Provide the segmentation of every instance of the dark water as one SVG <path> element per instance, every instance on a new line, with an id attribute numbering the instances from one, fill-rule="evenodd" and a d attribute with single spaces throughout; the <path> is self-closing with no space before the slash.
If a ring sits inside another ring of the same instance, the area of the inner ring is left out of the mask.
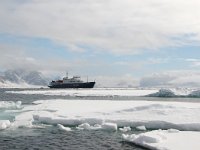
<path id="1" fill-rule="evenodd" d="M 66 132 L 60 131 L 55 127 L 50 127 L 47 129 L 48 128 L 42 129 L 19 129 L 16 131 L 3 131 L 4 133 L 1 132 L 0 139 L 0 146 L 1 150 L 17 150 L 21 150 L 25 149 L 36 150 L 36 149 L 43 150 L 55 149 L 72 150 L 95 150 L 93 149 L 100 150 L 144 150 L 143 148 L 135 146 L 135 145 L 125 142 L 121 139 L 121 133 L 116 132 L 100 131 L 81 131 L 77 130 L 70 132 Z"/>
<path id="2" fill-rule="evenodd" d="M 73 130 L 74 127 L 72 127 L 73 132 L 67 132 L 61 131 L 55 126 L 48 126 L 44 128 L 28 128 L 8 129 L 0 131 L 0 150 L 58 150 L 116 150 L 144 150 L 144 148 L 139 147 L 130 143 L 124 142 L 121 137 L 122 132 L 118 131 L 114 132 L 104 131 L 89 131 L 85 130 L 83 131 L 77 130 Z M 35 95 L 17 94 L 5 93 L 5 91 L 13 90 L 11 91 L 20 90 L 24 90 L 22 89 L 0 89 L 0 101 L 22 101 L 22 105 L 31 105 L 32 102 L 37 100 L 58 99 L 58 98 L 65 99 L 71 99 L 72 97 L 66 96 L 57 96 Z M 93 99 L 96 97 L 73 97 L 75 99 L 83 99 L 81 100 L 89 99 Z M 11 114 L 5 118 L 1 117 L 2 120 L 5 119 L 13 120 L 15 116 Z M 114 98 L 108 97 L 101 97 L 101 99 L 108 99 L 112 100 Z M 131 132 L 136 134 L 142 132 L 136 131 Z M 1 115 L 4 110 L 0 110 Z M 98 99 L 98 97 L 95 98 Z M 44 89 L 47 90 L 49 89 Z M 126 99 L 128 98 L 123 98 Z"/>

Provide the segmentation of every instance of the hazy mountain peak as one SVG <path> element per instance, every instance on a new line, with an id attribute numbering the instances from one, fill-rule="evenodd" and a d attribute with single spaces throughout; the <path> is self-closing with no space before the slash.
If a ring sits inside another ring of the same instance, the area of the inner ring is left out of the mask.
<path id="1" fill-rule="evenodd" d="M 16 84 L 22 84 L 39 85 L 47 85 L 48 83 L 48 79 L 41 74 L 43 73 L 36 71 L 29 71 L 21 69 L 17 69 L 13 70 L 7 70 L 4 72 L 3 72 L 1 77 L 0 78 L 0 82 L 3 83 L 8 82 Z"/>

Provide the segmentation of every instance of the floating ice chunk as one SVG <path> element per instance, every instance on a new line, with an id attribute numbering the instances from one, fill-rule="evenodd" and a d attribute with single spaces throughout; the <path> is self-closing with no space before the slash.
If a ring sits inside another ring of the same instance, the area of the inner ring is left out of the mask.
<path id="1" fill-rule="evenodd" d="M 0 104 L 0 109 L 17 109 L 21 108 L 21 101 L 14 102 L 12 101 L 1 101 Z"/>
<path id="2" fill-rule="evenodd" d="M 25 120 L 19 120 L 15 121 L 12 125 L 12 128 L 32 128 L 33 127 L 32 122 L 33 121 Z"/>
<path id="3" fill-rule="evenodd" d="M 178 133 L 180 131 L 176 129 L 168 129 L 167 131 L 170 133 Z"/>
<path id="4" fill-rule="evenodd" d="M 82 129 L 83 130 L 84 129 L 89 130 L 91 127 L 88 123 L 84 123 L 80 125 L 76 128 L 78 129 Z"/>
<path id="5" fill-rule="evenodd" d="M 135 141 L 135 143 L 156 143 L 161 142 L 162 138 L 158 135 L 152 136 L 150 136 L 143 134 L 144 135 L 136 136 Z"/>
<path id="6" fill-rule="evenodd" d="M 67 127 L 62 126 L 64 125 L 58 124 L 57 123 L 58 128 L 63 131 L 72 131 L 71 128 Z"/>
<path id="7" fill-rule="evenodd" d="M 87 123 L 84 123 L 82 124 L 77 127 L 76 128 L 80 130 L 85 130 L 83 129 L 88 130 L 100 130 L 98 129 L 107 130 L 116 131 L 117 129 L 117 124 L 113 123 L 105 123 L 101 125 L 97 124 L 93 126 L 89 126 L 91 125 Z"/>
<path id="8" fill-rule="evenodd" d="M 85 118 L 81 120 L 84 122 L 86 122 L 90 124 L 91 125 L 102 124 L 103 123 L 103 119 L 101 118 L 97 118 L 94 117 L 90 118 Z"/>
<path id="9" fill-rule="evenodd" d="M 82 124 L 77 127 L 75 127 L 79 130 L 85 130 L 83 129 L 88 130 L 97 130 L 102 128 L 101 125 L 97 124 L 93 125 L 95 126 L 90 126 L 90 124 L 86 123 L 84 123 Z"/>
<path id="10" fill-rule="evenodd" d="M 44 129 L 50 127 L 52 127 L 52 125 L 40 124 L 34 124 L 33 123 L 32 128 L 39 129 Z"/>
<path id="11" fill-rule="evenodd" d="M 157 143 L 161 143 L 165 140 L 166 140 L 167 137 L 158 130 L 155 133 L 155 131 L 144 133 L 138 134 L 140 135 L 132 134 L 133 135 L 122 134 L 122 137 L 125 141 L 132 142 L 137 145 L 138 145 L 151 149 L 157 149 L 152 146 L 153 145 Z"/>
<path id="12" fill-rule="evenodd" d="M 101 125 L 97 124 L 95 124 L 94 127 L 97 128 L 101 128 Z"/>
<path id="13" fill-rule="evenodd" d="M 136 129 L 142 131 L 146 131 L 146 127 L 144 126 L 137 126 Z"/>
<path id="14" fill-rule="evenodd" d="M 35 111 L 25 111 L 21 110 L 21 114 L 20 112 L 19 114 L 15 116 L 14 122 L 12 123 L 12 127 L 15 128 L 23 128 L 25 127 L 32 128 L 33 116 L 33 112 Z"/>
<path id="15" fill-rule="evenodd" d="M 3 130 L 11 126 L 11 124 L 9 120 L 0 120 L 0 130 Z"/>
<path id="16" fill-rule="evenodd" d="M 22 102 L 21 101 L 17 101 L 16 103 L 16 107 L 19 108 L 21 107 Z"/>
<path id="17" fill-rule="evenodd" d="M 102 125 L 102 129 L 106 130 L 117 131 L 117 124 L 115 123 L 105 123 L 103 124 Z"/>
<path id="18" fill-rule="evenodd" d="M 133 135 L 122 134 L 122 137 L 125 141 L 132 142 L 137 145 L 139 145 L 146 148 L 154 150 L 186 150 L 190 149 L 195 150 L 199 150 L 200 148 L 199 138 L 200 136 L 200 132 L 184 131 L 180 131 L 172 129 L 168 129 L 170 130 L 157 130 L 144 133 L 138 135 L 132 134 Z"/>
<path id="19" fill-rule="evenodd" d="M 125 132 L 131 131 L 131 128 L 129 127 L 122 127 L 124 128 L 119 128 L 120 131 Z"/>
<path id="20" fill-rule="evenodd" d="M 161 89 L 157 92 L 152 94 L 150 94 L 146 96 L 155 97 L 175 97 L 176 96 L 174 92 L 172 90 L 168 89 Z"/>

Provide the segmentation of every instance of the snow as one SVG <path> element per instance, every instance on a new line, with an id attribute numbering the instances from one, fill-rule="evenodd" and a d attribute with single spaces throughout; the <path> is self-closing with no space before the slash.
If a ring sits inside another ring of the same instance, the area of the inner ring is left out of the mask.
<path id="1" fill-rule="evenodd" d="M 102 127 L 104 130 L 115 131 L 117 130 L 117 124 L 115 123 L 106 123 L 102 124 Z"/>
<path id="2" fill-rule="evenodd" d="M 15 119 L 11 123 L 11 127 L 32 127 L 34 123 L 42 123 L 46 124 L 53 125 L 61 124 L 65 126 L 78 126 L 87 122 L 90 126 L 90 128 L 94 128 L 95 123 L 103 128 L 109 128 L 116 131 L 116 126 L 120 128 L 122 127 L 128 127 L 135 128 L 139 130 L 152 129 L 168 129 L 172 128 L 180 130 L 191 131 L 200 131 L 200 103 L 173 102 L 147 101 L 125 101 L 119 100 L 115 101 L 103 100 L 66 100 L 58 99 L 56 100 L 40 100 L 33 102 L 36 105 L 29 105 L 21 107 L 21 101 L 15 102 L 10 102 L 0 101 L 0 108 L 5 112 L 0 115 L 2 116 L 7 114 L 5 113 L 16 113 Z M 124 131 L 127 129 L 123 129 L 119 129 Z M 112 124 L 105 124 L 110 123 Z"/>
<path id="3" fill-rule="evenodd" d="M 93 126 L 92 126 L 88 123 L 84 123 L 82 124 L 81 124 L 77 127 L 75 127 L 79 130 L 97 130 L 102 129 L 102 126 L 98 124 L 96 124 Z"/>
<path id="4" fill-rule="evenodd" d="M 0 109 L 12 109 L 16 108 L 17 109 L 21 107 L 21 101 L 14 102 L 12 101 L 0 101 Z"/>
<path id="5" fill-rule="evenodd" d="M 115 124 L 119 127 L 129 126 L 135 128 L 139 126 L 144 126 L 148 129 L 167 129 L 174 128 L 180 130 L 185 130 L 200 131 L 200 103 L 173 102 L 145 101 L 124 101 L 94 100 L 65 100 L 60 99 L 56 100 L 41 100 L 33 102 L 38 105 L 27 106 L 22 109 L 22 114 L 16 116 L 17 121 L 23 120 L 25 123 L 25 120 L 32 122 L 32 121 L 42 123 L 53 125 L 60 124 L 67 126 L 77 126 L 84 123 L 88 123 L 91 127 L 96 124 L 102 125 L 105 123 L 111 123 Z M 114 130 L 115 127 L 111 125 Z"/>
<path id="6" fill-rule="evenodd" d="M 131 127 L 122 127 L 124 128 L 119 128 L 120 131 L 125 132 L 131 131 Z"/>
<path id="7" fill-rule="evenodd" d="M 3 130 L 10 127 L 11 124 L 9 120 L 0 120 L 0 130 Z"/>
<path id="8" fill-rule="evenodd" d="M 143 89 L 125 88 L 95 88 L 91 89 L 58 89 L 40 90 L 33 90 L 15 91 L 6 91 L 7 93 L 24 94 L 34 94 L 51 95 L 68 96 L 144 96 L 149 94 L 154 93 L 158 91 L 157 89 Z"/>
<path id="9" fill-rule="evenodd" d="M 157 130 L 139 134 L 138 135 L 134 134 L 130 135 L 126 134 L 122 134 L 122 138 L 126 141 L 131 142 L 135 144 L 149 149 L 164 150 L 188 150 L 190 149 L 195 150 L 199 150 L 200 148 L 199 138 L 200 136 L 200 132 L 186 131 L 179 131 L 174 129 L 170 129 L 168 130 Z"/>
<path id="10" fill-rule="evenodd" d="M 62 126 L 64 125 L 58 124 L 57 125 L 59 129 L 59 130 L 64 131 L 72 131 L 71 128 L 67 127 Z"/>
<path id="11" fill-rule="evenodd" d="M 84 123 L 80 125 L 76 128 L 82 130 L 86 129 L 87 130 L 91 129 L 91 127 L 88 123 Z"/>
<path id="12" fill-rule="evenodd" d="M 79 127 L 75 127 L 79 130 L 100 130 L 101 128 L 101 130 L 116 131 L 117 129 L 117 124 L 113 123 L 104 123 L 100 125 L 101 124 L 96 124 L 93 126 L 92 126 L 88 123 L 84 123 L 79 125 L 77 126 Z"/>
<path id="13" fill-rule="evenodd" d="M 137 126 L 136 129 L 142 131 L 146 131 L 146 127 L 144 126 Z"/>

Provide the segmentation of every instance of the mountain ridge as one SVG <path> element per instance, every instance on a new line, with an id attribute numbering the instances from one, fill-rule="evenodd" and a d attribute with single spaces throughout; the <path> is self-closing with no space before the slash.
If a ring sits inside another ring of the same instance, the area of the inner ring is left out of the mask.
<path id="1" fill-rule="evenodd" d="M 17 69 L 13 70 L 10 69 L 3 72 L 1 72 L 0 79 L 0 81 L 1 85 L 5 87 L 7 85 L 23 85 L 43 86 L 47 86 L 48 84 L 49 79 L 42 74 L 41 72 L 37 71 L 29 71 L 21 69 Z"/>

